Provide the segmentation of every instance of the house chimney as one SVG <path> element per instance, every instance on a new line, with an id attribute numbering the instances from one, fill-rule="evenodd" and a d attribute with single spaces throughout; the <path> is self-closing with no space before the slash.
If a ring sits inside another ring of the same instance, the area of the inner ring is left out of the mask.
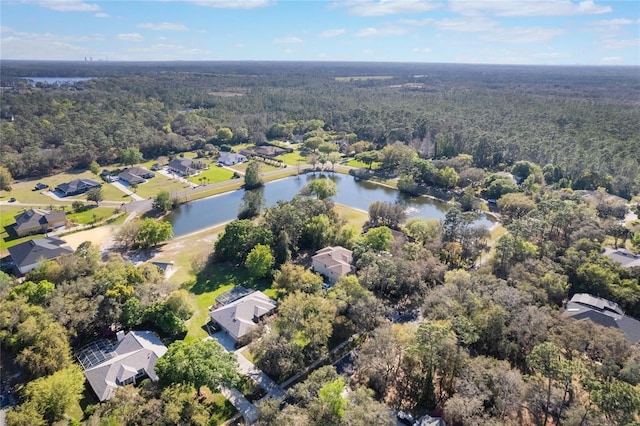
<path id="1" fill-rule="evenodd" d="M 118 343 L 119 342 L 123 340 L 125 335 L 124 331 L 119 331 L 116 333 L 117 339 Z"/>

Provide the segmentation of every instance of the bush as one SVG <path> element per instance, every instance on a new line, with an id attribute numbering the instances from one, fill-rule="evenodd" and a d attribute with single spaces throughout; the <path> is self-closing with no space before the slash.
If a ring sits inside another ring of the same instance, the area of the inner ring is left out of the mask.
<path id="1" fill-rule="evenodd" d="M 87 206 L 81 201 L 75 201 L 72 203 L 72 207 L 74 211 L 74 212 L 79 213 L 84 211 L 87 210 Z"/>

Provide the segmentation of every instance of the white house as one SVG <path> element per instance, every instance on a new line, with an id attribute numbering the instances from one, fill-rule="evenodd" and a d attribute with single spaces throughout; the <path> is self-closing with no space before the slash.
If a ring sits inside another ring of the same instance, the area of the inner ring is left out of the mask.
<path id="1" fill-rule="evenodd" d="M 247 157 L 241 154 L 225 152 L 221 154 L 218 160 L 218 163 L 226 166 L 230 166 L 238 164 L 247 161 Z"/>
<path id="2" fill-rule="evenodd" d="M 352 251 L 340 246 L 333 247 L 327 247 L 316 252 L 316 253 L 312 258 L 312 267 L 314 271 L 319 273 L 328 279 L 331 284 L 334 284 L 344 275 L 354 272 L 354 267 L 352 266 L 353 258 Z"/>

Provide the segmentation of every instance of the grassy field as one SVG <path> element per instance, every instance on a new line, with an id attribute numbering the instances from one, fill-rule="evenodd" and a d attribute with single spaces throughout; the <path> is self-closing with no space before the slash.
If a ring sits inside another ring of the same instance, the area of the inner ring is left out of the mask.
<path id="1" fill-rule="evenodd" d="M 195 277 L 195 279 L 185 286 L 191 293 L 195 295 L 197 305 L 196 312 L 188 322 L 187 326 L 188 330 L 185 341 L 201 339 L 207 336 L 207 334 L 203 327 L 208 321 L 208 308 L 214 304 L 216 297 L 235 286 L 241 286 L 258 290 L 267 290 L 272 282 L 269 280 L 257 280 L 252 277 L 245 268 L 236 268 L 231 266 L 215 264 L 207 267 Z"/>
<path id="2" fill-rule="evenodd" d="M 169 191 L 170 193 L 184 189 L 189 187 L 187 185 L 177 180 L 165 176 L 158 173 L 156 173 L 154 177 L 148 180 L 146 183 L 139 185 L 135 193 L 144 198 L 153 198 L 161 191 Z"/>
<path id="3" fill-rule="evenodd" d="M 82 212 L 76 213 L 67 213 L 67 219 L 72 222 L 76 224 L 89 224 L 101 221 L 111 216 L 115 213 L 113 208 L 105 207 L 96 207 L 92 205 L 88 210 Z"/>
<path id="4" fill-rule="evenodd" d="M 10 194 L 5 191 L 0 192 L 0 199 L 4 199 L 12 197 L 23 203 L 48 205 L 53 204 L 60 204 L 61 202 L 56 200 L 41 193 L 42 191 L 31 191 L 38 182 L 43 182 L 53 189 L 59 184 L 80 178 L 91 179 L 102 183 L 101 179 L 93 174 L 89 171 L 73 171 L 58 174 L 54 176 L 38 179 L 27 180 L 14 183 Z M 123 193 L 111 185 L 103 184 L 103 188 L 105 200 L 121 201 L 124 197 L 129 198 Z M 86 200 L 86 195 L 78 195 L 69 198 Z M 65 201 L 61 203 L 70 203 L 73 201 Z"/>
<path id="5" fill-rule="evenodd" d="M 302 156 L 299 151 L 295 151 L 290 153 L 284 154 L 276 157 L 274 158 L 282 160 L 285 164 L 290 165 L 306 164 L 306 157 Z"/>
<path id="6" fill-rule="evenodd" d="M 354 159 L 348 160 L 345 164 L 352 167 L 363 168 L 369 169 L 369 165 L 366 163 L 362 161 Z M 376 170 L 380 166 L 381 162 L 373 162 L 371 168 L 372 170 Z"/>
<path id="7" fill-rule="evenodd" d="M 260 162 L 260 171 L 263 173 L 278 169 L 280 168 L 271 165 Z M 249 162 L 246 162 L 232 166 L 230 166 L 230 168 L 238 171 L 243 172 L 247 169 Z"/>
<path id="8" fill-rule="evenodd" d="M 197 184 L 201 184 L 204 182 L 200 179 L 205 179 L 204 183 L 214 183 L 223 182 L 232 179 L 233 175 L 233 172 L 225 168 L 219 167 L 212 165 L 206 170 L 201 171 L 198 175 L 194 176 L 188 178 L 188 180 Z"/>
<path id="9" fill-rule="evenodd" d="M 340 204 L 335 203 L 334 207 L 334 211 L 338 214 L 338 216 L 344 219 L 349 223 L 354 225 L 361 229 L 364 225 L 364 224 L 368 219 L 368 212 L 363 211 L 356 209 Z"/>

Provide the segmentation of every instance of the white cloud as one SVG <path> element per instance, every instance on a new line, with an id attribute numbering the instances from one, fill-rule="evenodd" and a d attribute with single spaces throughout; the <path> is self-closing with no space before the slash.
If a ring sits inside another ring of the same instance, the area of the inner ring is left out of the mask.
<path id="1" fill-rule="evenodd" d="M 0 34 L 4 34 L 13 33 L 14 31 L 15 30 L 11 27 L 3 26 L 0 25 Z"/>
<path id="2" fill-rule="evenodd" d="M 591 0 L 575 2 L 570 0 L 449 0 L 449 7 L 451 11 L 458 13 L 472 15 L 477 15 L 481 13 L 489 13 L 498 16 L 512 17 L 519 16 L 568 16 L 601 14 L 611 12 L 612 8 L 610 6 L 598 5 Z"/>
<path id="3" fill-rule="evenodd" d="M 67 12 L 95 12 L 101 9 L 98 4 L 94 4 L 86 3 L 82 0 L 47 0 L 45 1 L 25 1 L 25 3 L 35 4 L 41 7 L 56 11 Z"/>
<path id="4" fill-rule="evenodd" d="M 611 56 L 607 57 L 602 57 L 598 64 L 605 65 L 619 64 L 623 62 L 623 58 L 618 56 Z"/>
<path id="5" fill-rule="evenodd" d="M 622 40 L 614 39 L 609 39 L 604 41 L 604 48 L 609 49 L 623 49 L 633 47 L 640 47 L 640 38 L 636 39 L 620 39 Z"/>
<path id="6" fill-rule="evenodd" d="M 435 19 L 429 18 L 419 20 L 415 19 L 401 19 L 397 21 L 401 24 L 416 27 L 421 27 L 426 26 L 433 23 Z"/>
<path id="7" fill-rule="evenodd" d="M 616 26 L 636 24 L 640 23 L 640 19 L 635 19 L 635 20 L 623 18 L 616 18 L 618 19 L 603 20 L 592 22 L 591 21 L 590 25 L 605 26 L 615 25 Z"/>
<path id="8" fill-rule="evenodd" d="M 382 36 L 397 35 L 401 35 L 406 34 L 407 30 L 403 28 L 394 27 L 378 28 L 370 27 L 359 30 L 356 34 L 356 36 L 361 37 Z"/>
<path id="9" fill-rule="evenodd" d="M 178 23 L 162 22 L 160 23 L 142 23 L 137 25 L 138 29 L 139 28 L 147 29 L 157 31 L 188 31 L 188 29 L 185 25 Z"/>
<path id="10" fill-rule="evenodd" d="M 439 29 L 462 32 L 483 32 L 493 30 L 499 27 L 499 22 L 482 17 L 472 18 L 464 17 L 462 18 L 449 18 L 435 21 L 435 24 Z"/>
<path id="11" fill-rule="evenodd" d="M 486 41 L 511 44 L 532 43 L 546 42 L 557 36 L 565 34 L 565 30 L 542 27 L 513 27 L 511 28 L 501 28 L 490 31 L 482 35 L 482 39 Z"/>
<path id="12" fill-rule="evenodd" d="M 187 0 L 188 2 L 199 6 L 203 6 L 216 8 L 227 9 L 252 9 L 262 7 L 271 6 L 275 4 L 275 1 L 271 0 Z"/>
<path id="13" fill-rule="evenodd" d="M 99 13 L 94 14 L 94 17 L 101 18 L 110 18 L 110 15 L 106 13 L 101 12 Z"/>
<path id="14" fill-rule="evenodd" d="M 299 51 L 296 49 L 290 48 L 286 48 L 282 50 L 282 52 L 288 55 L 291 54 L 296 53 Z"/>
<path id="15" fill-rule="evenodd" d="M 117 37 L 119 40 L 126 41 L 140 42 L 144 40 L 144 38 L 141 34 L 137 33 L 121 33 L 123 34 L 118 34 Z"/>
<path id="16" fill-rule="evenodd" d="M 348 31 L 345 29 L 328 29 L 330 30 L 326 30 L 319 34 L 320 37 L 328 38 L 331 37 L 335 37 L 346 33 Z"/>
<path id="17" fill-rule="evenodd" d="M 416 53 L 429 53 L 433 50 L 430 48 L 422 47 L 424 48 L 413 48 L 412 51 Z"/>
<path id="18" fill-rule="evenodd" d="M 288 37 L 278 38 L 274 39 L 273 42 L 279 44 L 299 44 L 304 42 L 305 41 L 297 37 L 291 36 L 286 36 Z"/>
<path id="19" fill-rule="evenodd" d="M 247 47 L 244 44 L 240 43 L 236 44 L 235 43 L 234 48 L 236 48 L 241 49 Z"/>
<path id="20" fill-rule="evenodd" d="M 421 13 L 436 9 L 441 7 L 442 3 L 437 1 L 427 0 L 348 0 L 346 1 L 330 3 L 330 8 L 346 8 L 348 13 L 353 15 L 369 17 L 374 17 L 398 14 L 410 14 Z"/>

